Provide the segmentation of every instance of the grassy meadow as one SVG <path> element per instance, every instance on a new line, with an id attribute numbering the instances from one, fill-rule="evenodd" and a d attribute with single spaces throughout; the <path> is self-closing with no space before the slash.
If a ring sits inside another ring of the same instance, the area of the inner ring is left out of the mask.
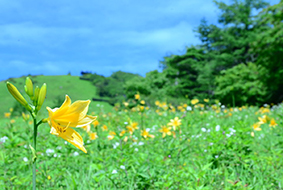
<path id="1" fill-rule="evenodd" d="M 74 146 L 62 139 L 50 134 L 50 127 L 46 123 L 39 126 L 37 142 L 37 185 L 38 189 L 169 189 L 282 189 L 283 183 L 283 163 L 282 159 L 283 145 L 283 104 L 275 105 L 266 105 L 262 107 L 241 107 L 227 108 L 219 102 L 208 100 L 188 100 L 176 106 L 157 100 L 154 106 L 149 106 L 140 96 L 130 102 L 136 106 L 129 108 L 128 102 L 112 107 L 105 103 L 91 102 L 88 114 L 98 116 L 96 121 L 91 124 L 90 132 L 80 129 L 76 129 L 82 136 L 88 153 L 86 154 Z M 13 114 L 14 110 L 9 109 L 15 106 L 15 101 L 6 88 L 4 80 L 0 84 L 1 111 L 0 130 L 0 189 L 32 189 L 31 151 L 29 147 L 32 143 L 32 119 Z M 95 88 L 89 83 L 73 76 L 38 76 L 31 77 L 35 84 L 41 85 L 44 81 L 47 85 L 47 97 L 38 119 L 48 117 L 45 107 L 58 107 L 63 103 L 65 94 L 69 95 L 72 101 L 90 99 L 95 97 Z M 26 78 L 20 78 L 10 80 L 24 95 L 23 86 Z"/>

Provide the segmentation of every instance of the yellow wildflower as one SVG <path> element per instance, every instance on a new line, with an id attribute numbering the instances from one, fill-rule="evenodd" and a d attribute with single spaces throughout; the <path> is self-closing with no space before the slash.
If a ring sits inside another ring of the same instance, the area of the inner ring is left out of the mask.
<path id="1" fill-rule="evenodd" d="M 170 126 L 172 126 L 174 131 L 177 130 L 175 129 L 181 125 L 181 120 L 177 117 L 176 116 L 173 120 L 172 118 L 168 124 Z"/>
<path id="2" fill-rule="evenodd" d="M 135 94 L 135 99 L 138 100 L 140 99 L 140 95 L 139 94 Z"/>
<path id="3" fill-rule="evenodd" d="M 114 131 L 110 131 L 108 137 L 109 140 L 115 139 L 114 138 L 116 134 Z"/>
<path id="4" fill-rule="evenodd" d="M 4 112 L 4 117 L 6 118 L 10 118 L 11 114 L 10 112 L 6 112 L 5 114 Z"/>
<path id="5" fill-rule="evenodd" d="M 162 138 L 163 138 L 167 135 L 171 135 L 172 134 L 170 130 L 171 130 L 172 127 L 161 126 L 162 129 L 158 130 L 162 133 Z"/>
<path id="6" fill-rule="evenodd" d="M 14 119 L 11 119 L 10 122 L 12 124 L 16 122 Z"/>
<path id="7" fill-rule="evenodd" d="M 259 122 L 254 124 L 253 125 L 253 129 L 256 131 L 261 131 L 262 129 L 260 127 L 261 124 Z"/>
<path id="8" fill-rule="evenodd" d="M 129 106 L 129 103 L 127 102 L 123 102 L 124 106 L 127 107 Z"/>
<path id="9" fill-rule="evenodd" d="M 138 129 L 138 123 L 137 122 L 133 122 L 131 125 L 134 129 Z"/>
<path id="10" fill-rule="evenodd" d="M 130 134 L 134 134 L 132 133 L 137 129 L 138 129 L 137 125 L 139 124 L 136 122 L 133 123 L 129 126 L 125 127 L 129 130 Z"/>
<path id="11" fill-rule="evenodd" d="M 160 105 L 160 102 L 159 101 L 155 101 L 155 105 L 158 106 Z"/>
<path id="12" fill-rule="evenodd" d="M 260 110 L 261 114 L 268 113 L 270 112 L 270 109 L 268 108 L 261 108 Z"/>
<path id="13" fill-rule="evenodd" d="M 71 104 L 71 100 L 68 95 L 66 95 L 64 103 L 62 104 L 60 108 L 50 109 L 52 108 L 47 107 L 47 108 L 49 115 L 48 120 L 48 124 L 49 124 L 51 129 L 50 133 L 52 134 L 60 137 L 72 144 L 84 152 L 87 153 L 86 149 L 83 145 L 83 140 L 79 133 L 76 132 L 72 127 L 76 128 L 83 127 L 92 123 L 96 118 L 97 117 L 93 116 L 87 115 L 88 108 L 90 103 L 90 100 L 84 101 L 79 100 Z"/>
<path id="14" fill-rule="evenodd" d="M 97 120 L 96 119 L 93 123 L 94 127 L 95 127 L 99 125 L 99 121 Z"/>
<path id="15" fill-rule="evenodd" d="M 261 117 L 258 117 L 259 121 L 259 124 L 263 124 L 268 122 L 266 121 L 269 121 L 269 117 L 265 115 Z"/>
<path id="16" fill-rule="evenodd" d="M 98 138 L 97 133 L 95 132 L 93 132 L 89 134 L 91 140 L 94 140 Z"/>
<path id="17" fill-rule="evenodd" d="M 209 101 L 209 99 L 204 99 L 204 102 L 208 103 Z"/>
<path id="18" fill-rule="evenodd" d="M 115 136 L 117 134 L 113 131 L 111 131 L 110 130 L 109 135 L 111 135 Z"/>
<path id="19" fill-rule="evenodd" d="M 146 130 L 142 130 L 141 132 L 141 136 L 145 138 L 146 140 L 148 137 L 153 138 L 156 136 L 149 134 L 150 133 Z"/>
<path id="20" fill-rule="evenodd" d="M 125 142 L 129 141 L 128 140 L 128 136 L 127 136 L 122 140 Z"/>
<path id="21" fill-rule="evenodd" d="M 183 106 L 179 106 L 181 105 L 177 106 L 177 108 L 178 110 L 182 110 L 183 108 Z"/>
<path id="22" fill-rule="evenodd" d="M 90 124 L 82 127 L 88 134 L 90 132 L 90 128 L 91 128 Z"/>
<path id="23" fill-rule="evenodd" d="M 139 111 L 142 111 L 140 112 L 144 111 L 144 106 L 139 106 Z"/>
<path id="24" fill-rule="evenodd" d="M 192 101 L 191 99 L 191 104 L 195 105 L 196 104 L 200 101 L 197 99 L 193 99 Z"/>
<path id="25" fill-rule="evenodd" d="M 122 130 L 119 135 L 119 136 L 123 136 L 126 132 L 126 130 Z"/>
<path id="26" fill-rule="evenodd" d="M 203 104 L 198 104 L 199 107 L 204 108 L 205 105 Z"/>
<path id="27" fill-rule="evenodd" d="M 108 131 L 108 127 L 105 125 L 104 125 L 101 127 L 103 131 Z"/>
<path id="28" fill-rule="evenodd" d="M 270 127 L 274 127 L 274 128 L 278 125 L 275 120 L 276 119 L 272 118 L 269 125 Z"/>
<path id="29" fill-rule="evenodd" d="M 144 104 L 143 105 L 146 103 L 144 102 L 146 101 L 142 100 L 141 99 L 140 104 Z"/>

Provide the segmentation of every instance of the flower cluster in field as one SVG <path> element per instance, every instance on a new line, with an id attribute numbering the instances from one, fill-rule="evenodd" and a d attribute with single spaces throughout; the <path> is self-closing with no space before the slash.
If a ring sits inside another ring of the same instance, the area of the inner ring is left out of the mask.
<path id="1" fill-rule="evenodd" d="M 83 146 L 89 152 L 85 155 L 66 141 L 60 145 L 60 139 L 44 135 L 44 131 L 48 131 L 49 127 L 41 126 L 43 131 L 39 133 L 38 139 L 39 148 L 36 153 L 48 168 L 39 168 L 39 176 L 53 184 L 54 187 L 61 187 L 54 182 L 62 173 L 61 169 L 53 168 L 54 163 L 60 162 L 77 180 L 85 180 L 77 176 L 83 175 L 80 171 L 90 174 L 86 184 L 90 188 L 114 187 L 124 189 L 128 187 L 144 188 L 149 187 L 160 189 L 171 186 L 177 188 L 176 184 L 185 186 L 194 184 L 196 187 L 209 184 L 213 181 L 218 184 L 236 184 L 240 187 L 254 183 L 250 178 L 245 178 L 237 173 L 243 173 L 247 176 L 256 171 L 255 169 L 263 164 L 268 166 L 277 163 L 279 169 L 283 164 L 277 158 L 280 153 L 280 147 L 282 132 L 282 122 L 283 108 L 282 104 L 276 105 L 266 105 L 260 108 L 249 106 L 235 107 L 229 108 L 219 102 L 195 99 L 176 105 L 169 104 L 164 101 L 157 100 L 152 107 L 137 93 L 135 101 L 127 102 L 115 106 L 112 111 L 107 112 L 97 103 L 92 102 L 89 107 L 90 115 L 96 115 L 97 119 L 76 129 L 80 133 L 84 143 L 77 147 L 84 150 Z M 23 166 L 27 166 L 32 161 L 28 155 L 30 140 L 27 135 L 32 124 L 32 118 L 23 112 L 22 117 L 12 117 L 12 109 L 3 115 L 7 118 L 2 121 L 7 126 L 0 133 L 0 145 L 6 149 L 12 150 L 12 153 Z M 270 168 L 269 173 L 276 175 L 268 183 L 277 183 L 276 178 L 282 174 L 276 169 Z M 64 105 L 50 111 L 63 111 Z M 172 173 L 177 174 L 176 178 L 172 178 Z M 231 181 L 225 181 L 223 176 Z M 79 167 L 74 163 L 80 163 Z M 63 175 L 69 175 L 66 171 Z M 55 116 L 54 120 L 59 123 Z M 272 149 L 272 153 L 267 152 Z M 18 154 L 19 150 L 23 153 Z M 244 169 L 239 171 L 240 167 Z"/>

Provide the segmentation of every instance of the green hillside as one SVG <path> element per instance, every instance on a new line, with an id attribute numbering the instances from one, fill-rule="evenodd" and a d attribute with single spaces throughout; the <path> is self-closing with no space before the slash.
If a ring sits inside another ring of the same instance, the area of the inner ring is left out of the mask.
<path id="1" fill-rule="evenodd" d="M 30 76 L 34 84 L 40 87 L 43 83 L 47 83 L 47 93 L 45 102 L 43 106 L 44 107 L 48 106 L 52 108 L 61 105 L 64 100 L 66 93 L 71 97 L 72 101 L 79 100 L 85 100 L 95 98 L 100 98 L 96 94 L 96 87 L 89 82 L 84 80 L 80 80 L 78 76 L 63 75 L 57 76 L 49 76 L 39 75 L 37 76 Z M 7 89 L 6 85 L 6 81 L 8 81 L 15 85 L 22 94 L 28 99 L 24 91 L 24 88 L 26 76 L 18 78 L 11 78 L 7 80 L 0 82 L 0 113 L 8 112 L 10 108 L 14 107 L 16 103 L 14 99 L 10 94 Z M 108 103 L 102 102 L 91 102 L 89 111 L 100 111 L 101 108 L 105 109 L 106 111 L 111 109 L 111 107 Z M 0 118 L 4 117 L 1 113 Z"/>

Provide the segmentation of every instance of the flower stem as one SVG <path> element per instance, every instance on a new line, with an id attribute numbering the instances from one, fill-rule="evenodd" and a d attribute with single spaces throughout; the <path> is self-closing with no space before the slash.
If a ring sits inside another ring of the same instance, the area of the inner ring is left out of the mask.
<path id="1" fill-rule="evenodd" d="M 37 155 L 33 155 L 33 160 L 32 158 L 33 162 L 32 170 L 33 172 L 33 181 L 32 179 L 33 185 L 33 190 L 36 190 L 36 158 L 35 156 Z M 36 154 L 36 146 L 37 130 L 38 124 L 36 122 L 36 118 L 33 118 L 34 126 L 33 142 L 33 147 L 35 151 Z"/>

